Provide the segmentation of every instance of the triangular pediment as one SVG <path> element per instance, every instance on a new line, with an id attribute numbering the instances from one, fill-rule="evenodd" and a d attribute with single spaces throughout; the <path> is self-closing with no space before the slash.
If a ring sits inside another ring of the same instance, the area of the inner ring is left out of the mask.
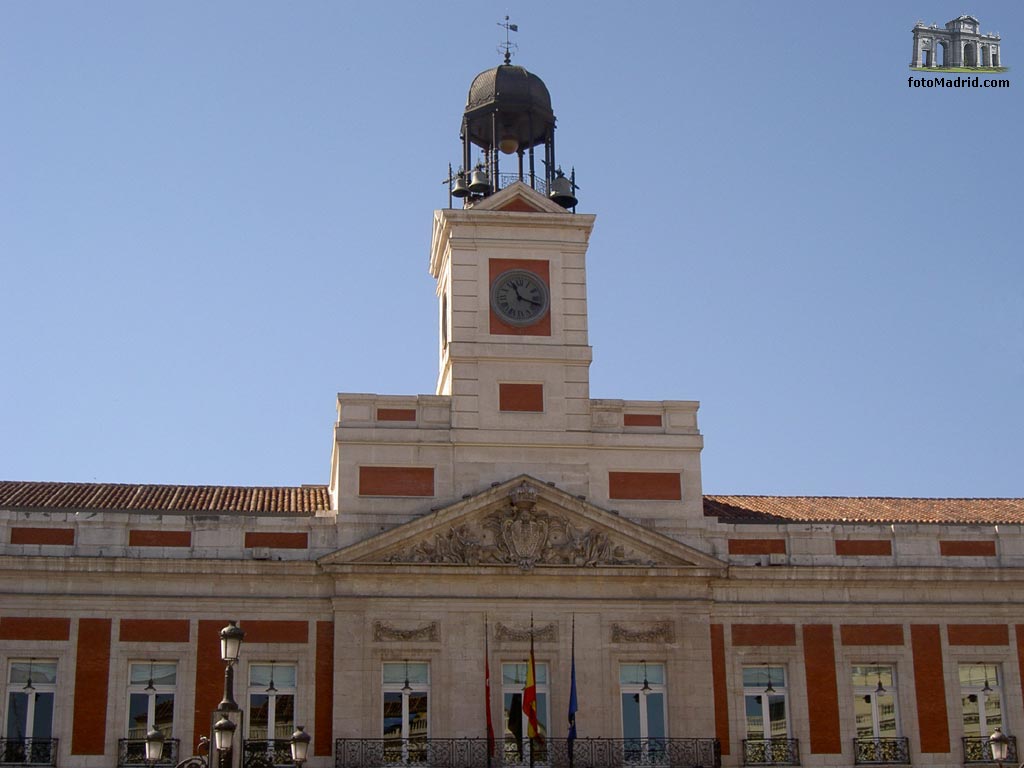
<path id="1" fill-rule="evenodd" d="M 722 570 L 724 562 L 524 474 L 449 506 L 321 558 L 321 565 L 431 565 L 481 567 L 509 567 L 527 570 L 538 568 L 694 568 Z"/>
<path id="2" fill-rule="evenodd" d="M 569 213 L 566 209 L 551 200 L 525 183 L 518 180 L 494 194 L 472 204 L 472 210 L 506 211 L 551 213 Z"/>

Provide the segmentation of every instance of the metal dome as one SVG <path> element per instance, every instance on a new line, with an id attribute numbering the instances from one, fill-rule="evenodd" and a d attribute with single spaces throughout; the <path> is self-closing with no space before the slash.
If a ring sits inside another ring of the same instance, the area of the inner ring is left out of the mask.
<path id="1" fill-rule="evenodd" d="M 520 66 L 504 64 L 477 74 L 471 84 L 464 113 L 464 125 L 468 131 L 468 138 L 472 143 L 485 148 L 494 146 L 492 115 L 496 115 L 500 138 L 515 136 L 521 149 L 543 143 L 553 127 L 555 121 L 548 89 L 540 78 Z"/>

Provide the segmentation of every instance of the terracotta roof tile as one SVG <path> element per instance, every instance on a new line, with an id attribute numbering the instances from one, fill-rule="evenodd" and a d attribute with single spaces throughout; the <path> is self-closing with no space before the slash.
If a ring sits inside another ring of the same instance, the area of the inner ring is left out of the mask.
<path id="1" fill-rule="evenodd" d="M 1024 498 L 904 498 L 882 497 L 807 497 L 710 495 L 704 497 L 704 514 L 729 523 L 784 523 L 807 522 L 979 524 L 1024 524 Z"/>
<path id="2" fill-rule="evenodd" d="M 271 487 L 204 486 L 0 481 L 0 509 L 27 509 L 200 512 L 288 515 L 311 515 L 331 508 L 326 486 Z"/>

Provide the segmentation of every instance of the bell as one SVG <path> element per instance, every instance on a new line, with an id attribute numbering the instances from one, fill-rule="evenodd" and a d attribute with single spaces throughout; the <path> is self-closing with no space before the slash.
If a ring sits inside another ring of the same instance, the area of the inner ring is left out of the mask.
<path id="1" fill-rule="evenodd" d="M 451 191 L 452 196 L 458 198 L 462 198 L 466 197 L 470 194 L 470 190 L 466 183 L 465 176 L 461 171 L 455 178 Z"/>
<path id="2" fill-rule="evenodd" d="M 486 172 L 482 167 L 479 166 L 472 171 L 470 182 L 468 189 L 472 194 L 485 194 L 490 191 L 491 186 L 489 178 Z"/>
<path id="3" fill-rule="evenodd" d="M 573 193 L 573 186 L 571 180 L 564 176 L 562 170 L 558 170 L 555 177 L 551 183 L 551 189 L 549 197 L 552 201 L 565 208 L 571 208 L 577 205 L 578 200 Z"/>

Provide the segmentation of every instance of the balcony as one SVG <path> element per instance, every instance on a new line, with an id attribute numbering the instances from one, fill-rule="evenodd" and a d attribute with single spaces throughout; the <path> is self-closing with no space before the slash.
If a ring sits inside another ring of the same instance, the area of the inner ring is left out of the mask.
<path id="1" fill-rule="evenodd" d="M 494 768 L 501 766 L 550 766 L 554 768 L 618 768 L 624 766 L 645 766 L 673 768 L 721 768 L 720 744 L 714 738 L 665 738 L 643 739 L 579 738 L 571 744 L 566 738 L 547 738 L 542 745 L 534 745 L 531 753 L 529 740 L 498 742 L 494 756 L 489 759 L 487 738 L 423 738 L 405 739 L 337 739 L 335 743 L 335 768 L 385 768 L 389 766 L 428 766 L 434 768 Z"/>
<path id="2" fill-rule="evenodd" d="M 146 760 L 146 739 L 118 739 L 117 768 L 129 768 L 133 766 L 148 766 L 152 765 Z M 162 757 L 154 764 L 157 766 L 175 766 L 179 759 L 179 739 L 164 739 Z"/>
<path id="3" fill-rule="evenodd" d="M 294 766 L 291 754 L 291 744 L 290 739 L 273 739 L 271 740 L 244 740 L 243 745 L 243 753 L 242 762 L 243 768 L 278 768 L 284 766 L 290 768 Z"/>
<path id="4" fill-rule="evenodd" d="M 883 765 L 910 764 L 909 742 L 907 738 L 902 737 L 894 738 L 866 738 L 854 739 L 854 755 L 856 764 L 871 765 Z"/>
<path id="5" fill-rule="evenodd" d="M 23 765 L 56 766 L 58 739 L 28 739 L 6 738 L 0 740 L 0 765 Z"/>
<path id="6" fill-rule="evenodd" d="M 743 759 L 744 765 L 787 765 L 794 766 L 800 764 L 798 739 L 774 738 L 770 739 L 743 739 Z"/>
<path id="7" fill-rule="evenodd" d="M 992 756 L 988 737 L 962 737 L 965 765 L 995 763 Z M 1008 744 L 1008 753 L 1004 763 L 1017 764 L 1018 756 L 1015 737 L 1007 734 Z"/>

